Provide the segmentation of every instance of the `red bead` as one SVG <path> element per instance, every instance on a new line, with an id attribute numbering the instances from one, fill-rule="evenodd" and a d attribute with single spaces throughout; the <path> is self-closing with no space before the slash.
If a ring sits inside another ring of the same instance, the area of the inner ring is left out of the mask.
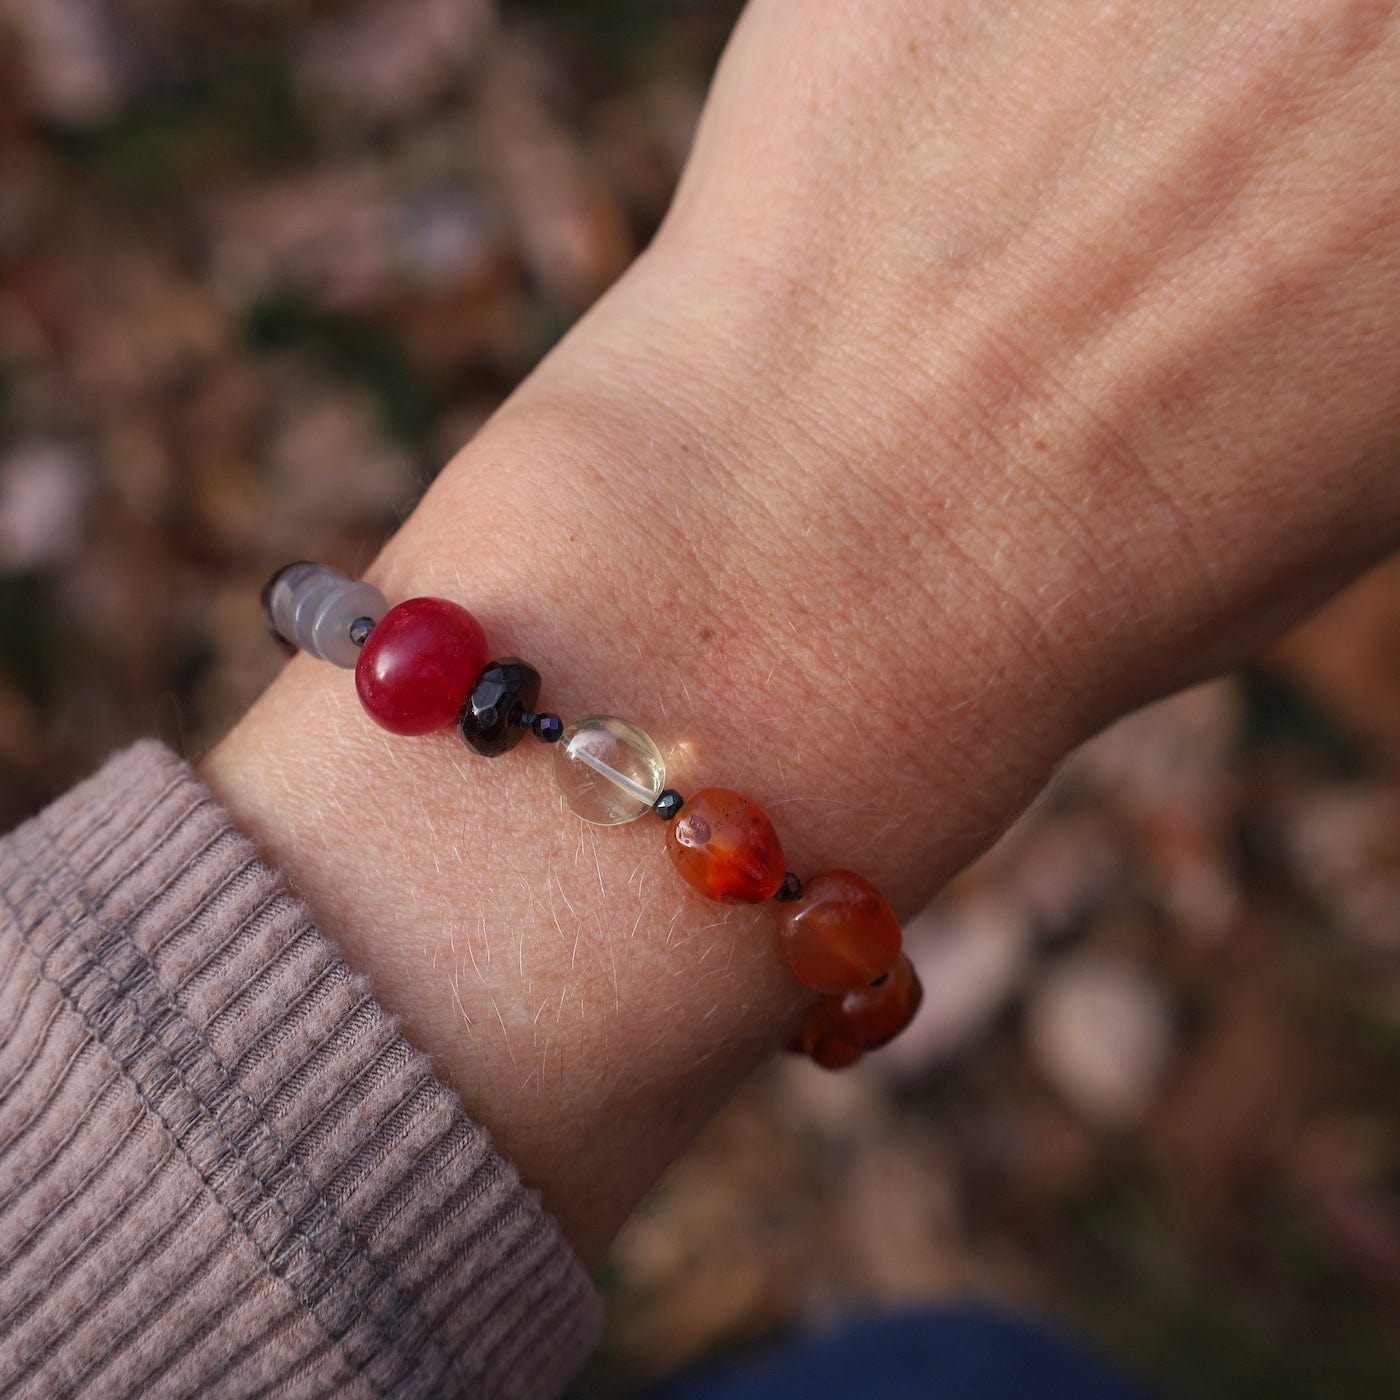
<path id="1" fill-rule="evenodd" d="M 775 830 L 761 807 L 740 793 L 720 788 L 706 788 L 686 801 L 677 819 L 667 828 L 668 849 L 679 872 L 692 886 L 707 897 L 728 902 L 761 902 L 772 898 L 784 881 L 785 861 Z"/>
<path id="2" fill-rule="evenodd" d="M 822 1068 L 834 1070 L 848 1067 L 862 1058 L 862 1051 L 857 1047 L 831 1034 L 824 1005 L 813 1010 L 801 1029 L 786 1046 L 789 1051 L 808 1056 Z"/>
<path id="3" fill-rule="evenodd" d="M 899 1035 L 912 1020 L 922 1002 L 923 988 L 907 956 L 901 955 L 891 970 L 874 985 L 828 998 L 821 1009 L 829 1035 L 863 1050 L 878 1049 Z"/>
<path id="4" fill-rule="evenodd" d="M 823 1069 L 838 1070 L 856 1064 L 864 1054 L 861 1049 L 831 1036 L 821 1038 L 809 1049 L 808 1053 L 813 1062 Z"/>
<path id="5" fill-rule="evenodd" d="M 455 603 L 440 598 L 422 597 L 405 601 L 390 610 L 373 629 L 362 648 L 356 666 L 356 687 L 364 708 L 380 726 L 403 736 L 423 734 L 454 724 L 476 680 L 490 659 L 485 631 L 473 615 Z"/>
<path id="6" fill-rule="evenodd" d="M 777 924 L 782 950 L 797 979 L 814 990 L 832 994 L 861 989 L 891 969 L 902 948 L 900 925 L 888 903 L 870 883 L 852 872 L 834 869 L 804 881 L 802 899 L 777 907 Z"/>

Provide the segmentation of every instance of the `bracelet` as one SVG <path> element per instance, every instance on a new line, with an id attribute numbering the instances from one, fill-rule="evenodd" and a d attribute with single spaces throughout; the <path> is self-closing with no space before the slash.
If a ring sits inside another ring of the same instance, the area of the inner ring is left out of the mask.
<path id="1" fill-rule="evenodd" d="M 888 903 L 868 881 L 847 870 L 827 870 L 803 881 L 787 870 L 773 823 L 754 800 L 726 788 L 705 788 L 688 799 L 665 785 L 666 765 L 659 747 L 640 727 L 620 717 L 592 713 L 567 724 L 555 713 L 537 711 L 542 676 L 518 657 L 491 659 L 485 631 L 470 611 L 447 599 L 417 596 L 390 608 L 379 589 L 319 564 L 300 560 L 277 571 L 262 591 L 268 629 L 288 647 L 354 671 L 357 693 L 370 719 L 397 735 L 420 735 L 453 726 L 476 754 L 494 758 L 514 748 L 528 733 L 553 749 L 553 777 L 566 805 L 579 817 L 597 825 L 619 825 L 653 812 L 667 825 L 667 848 L 679 873 L 695 890 L 716 901 L 748 903 L 775 901 L 779 947 L 799 982 L 823 996 L 788 1047 L 828 1069 L 844 1068 L 893 1039 L 908 1025 L 922 1001 L 922 987 L 902 947 L 901 927 Z"/>

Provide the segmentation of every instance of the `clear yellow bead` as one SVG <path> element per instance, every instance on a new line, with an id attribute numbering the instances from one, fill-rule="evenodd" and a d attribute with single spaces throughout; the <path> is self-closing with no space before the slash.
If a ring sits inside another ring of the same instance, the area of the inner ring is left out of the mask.
<path id="1" fill-rule="evenodd" d="M 570 810 L 589 823 L 612 825 L 633 821 L 649 811 L 665 787 L 665 763 L 660 751 L 648 735 L 635 724 L 615 716 L 590 715 L 568 724 L 553 751 L 553 770 L 556 783 Z"/>

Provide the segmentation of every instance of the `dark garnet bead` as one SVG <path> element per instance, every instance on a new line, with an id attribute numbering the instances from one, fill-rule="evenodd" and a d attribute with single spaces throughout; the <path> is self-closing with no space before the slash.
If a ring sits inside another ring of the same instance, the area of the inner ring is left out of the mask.
<path id="1" fill-rule="evenodd" d="M 653 805 L 653 809 L 663 821 L 669 821 L 675 818 L 684 804 L 684 798 L 679 792 L 673 789 L 667 789 L 662 792 Z"/>
<path id="2" fill-rule="evenodd" d="M 493 661 L 486 666 L 477 678 L 458 718 L 458 727 L 463 739 L 475 752 L 488 757 L 499 756 L 512 748 L 525 736 L 520 721 L 523 712 L 531 711 L 538 699 L 541 686 L 540 673 L 519 658 L 509 657 Z"/>
<path id="3" fill-rule="evenodd" d="M 543 713 L 536 716 L 532 723 L 531 728 L 536 738 L 545 743 L 556 743 L 562 735 L 564 727 L 562 719 L 558 715 L 550 713 Z"/>
<path id="4" fill-rule="evenodd" d="M 786 903 L 794 902 L 803 899 L 803 888 L 799 879 L 793 873 L 789 872 L 785 875 L 782 885 L 774 897 L 778 901 Z"/>

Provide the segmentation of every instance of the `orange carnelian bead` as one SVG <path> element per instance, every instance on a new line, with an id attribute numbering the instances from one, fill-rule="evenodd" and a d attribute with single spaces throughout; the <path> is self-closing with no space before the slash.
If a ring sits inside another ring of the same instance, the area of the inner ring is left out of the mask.
<path id="1" fill-rule="evenodd" d="M 900 926 L 889 904 L 869 882 L 849 871 L 832 870 L 804 881 L 802 899 L 777 907 L 777 923 L 781 947 L 794 974 L 805 986 L 831 995 L 862 989 L 891 969 L 903 946 Z"/>
<path id="2" fill-rule="evenodd" d="M 809 1016 L 802 1027 L 785 1046 L 790 1052 L 810 1057 L 820 1067 L 833 1070 L 848 1067 L 862 1058 L 862 1050 L 831 1034 L 824 1006 L 817 1006 Z"/>
<path id="3" fill-rule="evenodd" d="M 769 899 L 781 888 L 786 870 L 783 854 L 771 821 L 758 805 L 735 791 L 707 787 L 686 801 L 677 819 L 668 827 L 668 849 L 679 872 L 696 890 L 710 898 L 730 902 L 761 902 Z"/>
<path id="4" fill-rule="evenodd" d="M 912 1020 L 922 1001 L 923 989 L 909 959 L 901 954 L 890 972 L 868 987 L 828 999 L 821 1009 L 828 1034 L 863 1050 L 878 1049 L 899 1035 Z"/>
<path id="5" fill-rule="evenodd" d="M 809 1056 L 815 1064 L 824 1069 L 835 1070 L 849 1067 L 859 1061 L 863 1056 L 862 1050 L 833 1036 L 826 1036 L 817 1040 L 808 1051 Z"/>

